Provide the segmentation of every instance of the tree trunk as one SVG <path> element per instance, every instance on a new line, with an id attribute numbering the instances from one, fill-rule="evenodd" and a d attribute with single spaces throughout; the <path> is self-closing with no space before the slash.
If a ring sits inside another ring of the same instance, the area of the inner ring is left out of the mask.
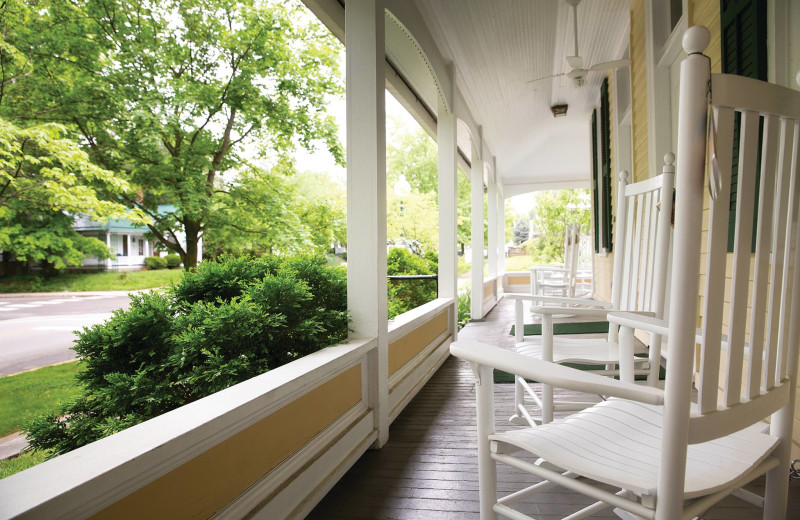
<path id="1" fill-rule="evenodd" d="M 185 271 L 197 267 L 198 257 L 198 245 L 200 237 L 200 232 L 201 226 L 200 222 L 188 219 L 184 219 L 184 228 L 186 240 L 186 252 L 184 258 L 182 258 Z"/>

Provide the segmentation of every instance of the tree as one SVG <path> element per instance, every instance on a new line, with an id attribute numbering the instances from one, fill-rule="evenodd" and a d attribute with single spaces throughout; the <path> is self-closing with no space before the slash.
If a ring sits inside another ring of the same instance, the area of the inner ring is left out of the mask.
<path id="1" fill-rule="evenodd" d="M 530 230 L 528 222 L 526 218 L 523 218 L 516 221 L 513 226 L 513 238 L 515 244 L 519 244 L 526 241 L 530 238 Z"/>
<path id="2" fill-rule="evenodd" d="M 338 162 L 343 159 L 333 120 L 325 114 L 326 96 L 342 93 L 333 37 L 320 25 L 309 20 L 296 4 L 242 0 L 166 0 L 161 2 L 124 0 L 41 0 L 24 24 L 15 25 L 9 40 L 32 62 L 32 71 L 6 87 L 3 115 L 14 120 L 59 121 L 69 126 L 91 150 L 91 159 L 106 169 L 123 175 L 140 189 L 140 196 L 127 195 L 125 202 L 151 216 L 150 232 L 166 247 L 180 255 L 186 269 L 196 266 L 198 241 L 225 216 L 216 213 L 233 204 L 229 199 L 242 190 L 218 189 L 221 174 L 240 168 L 250 159 L 279 157 L 299 145 L 312 149 L 322 140 Z M 175 210 L 159 214 L 157 207 L 166 202 Z M 255 177 L 246 171 L 236 187 Z M 186 236 L 185 249 L 176 238 L 180 232 Z"/>
<path id="3" fill-rule="evenodd" d="M 390 138 L 387 143 L 387 233 L 390 240 L 418 240 L 426 250 L 438 250 L 438 149 L 436 144 L 420 126 L 410 130 L 396 120 L 390 122 Z M 465 176 L 459 169 L 457 187 L 457 237 L 462 253 L 465 245 L 471 241 L 471 212 L 470 184 Z M 394 193 L 394 188 L 402 173 L 411 187 L 411 193 L 401 197 Z"/>
<path id="4" fill-rule="evenodd" d="M 109 258 L 110 252 L 104 243 L 95 238 L 83 236 L 73 230 L 74 218 L 79 215 L 88 216 L 102 223 L 109 218 L 126 218 L 141 225 L 148 221 L 140 211 L 129 211 L 119 202 L 121 197 L 135 195 L 126 181 L 118 178 L 112 172 L 95 166 L 77 143 L 67 137 L 68 133 L 63 125 L 48 123 L 19 126 L 0 117 L 0 251 L 4 251 L 3 262 L 9 262 L 11 257 L 24 262 L 39 262 L 49 269 L 62 269 L 68 265 L 80 265 L 86 255 Z M 32 61 L 7 40 L 8 35 L 28 18 L 31 9 L 25 4 L 4 2 L 0 7 L 0 110 L 4 106 L 7 92 L 33 72 Z M 117 200 L 103 200 L 100 193 Z"/>
<path id="5" fill-rule="evenodd" d="M 541 261 L 551 261 L 562 258 L 563 254 L 564 233 L 568 224 L 576 223 L 580 224 L 580 233 L 586 235 L 590 233 L 589 194 L 588 190 L 569 189 L 554 191 L 541 191 L 536 194 L 535 205 L 530 215 L 533 222 L 534 231 L 540 233 L 539 237 L 533 240 L 533 245 L 538 251 Z"/>
<path id="6" fill-rule="evenodd" d="M 329 252 L 332 244 L 347 245 L 346 191 L 344 187 L 336 183 L 328 173 L 306 171 L 295 174 L 291 180 L 296 191 L 296 198 L 300 220 L 309 231 L 311 244 L 315 253 L 320 254 Z"/>

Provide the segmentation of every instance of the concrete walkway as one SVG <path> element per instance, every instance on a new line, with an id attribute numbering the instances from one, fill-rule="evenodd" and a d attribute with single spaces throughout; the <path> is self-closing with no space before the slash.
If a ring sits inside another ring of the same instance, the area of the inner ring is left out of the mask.
<path id="1" fill-rule="evenodd" d="M 20 453 L 27 445 L 26 437 L 21 432 L 15 432 L 0 439 L 0 461 L 15 457 L 20 454 Z"/>

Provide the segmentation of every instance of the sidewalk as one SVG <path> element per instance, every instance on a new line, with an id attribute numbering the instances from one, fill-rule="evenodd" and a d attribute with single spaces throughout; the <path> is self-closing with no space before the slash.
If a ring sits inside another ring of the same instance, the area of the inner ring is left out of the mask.
<path id="1" fill-rule="evenodd" d="M 27 445 L 26 437 L 21 432 L 16 432 L 0 438 L 0 461 L 15 457 L 20 454 L 20 453 Z"/>
<path id="2" fill-rule="evenodd" d="M 107 291 L 85 291 L 63 292 L 30 292 L 8 293 L 0 293 L 0 299 L 23 298 L 45 298 L 50 297 L 54 298 L 75 297 L 87 297 L 106 296 L 110 297 L 117 296 L 124 296 L 130 294 L 136 294 L 144 292 L 153 291 L 164 289 L 163 286 L 158 288 L 133 290 Z"/>

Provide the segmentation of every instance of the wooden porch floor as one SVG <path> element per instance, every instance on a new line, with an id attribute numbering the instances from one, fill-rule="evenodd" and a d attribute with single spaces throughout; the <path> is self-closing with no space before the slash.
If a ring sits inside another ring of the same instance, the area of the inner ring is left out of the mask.
<path id="1" fill-rule="evenodd" d="M 475 408 L 475 396 L 472 372 L 466 362 L 451 356 L 390 427 L 390 441 L 380 450 L 368 451 L 327 495 L 307 518 L 312 520 L 333 519 L 392 519 L 399 520 L 478 519 L 478 510 Z M 513 337 L 508 334 L 513 321 L 514 303 L 503 299 L 482 322 L 471 322 L 458 334 L 461 339 L 476 339 L 513 349 Z M 530 498 L 520 510 L 538 519 L 551 520 L 564 517 L 592 502 L 583 496 L 557 488 Z M 738 520 L 761 518 L 761 510 L 735 497 L 729 497 L 703 517 L 710 520 Z M 513 403 L 513 384 L 495 384 L 495 393 L 498 431 L 505 427 Z M 498 473 L 500 491 L 510 492 L 536 481 L 531 475 L 499 464 Z M 791 484 L 787 518 L 800 518 L 800 482 L 795 480 Z M 594 517 L 614 519 L 619 518 L 607 509 Z M 760 493 L 760 484 L 754 483 L 751 489 Z"/>

